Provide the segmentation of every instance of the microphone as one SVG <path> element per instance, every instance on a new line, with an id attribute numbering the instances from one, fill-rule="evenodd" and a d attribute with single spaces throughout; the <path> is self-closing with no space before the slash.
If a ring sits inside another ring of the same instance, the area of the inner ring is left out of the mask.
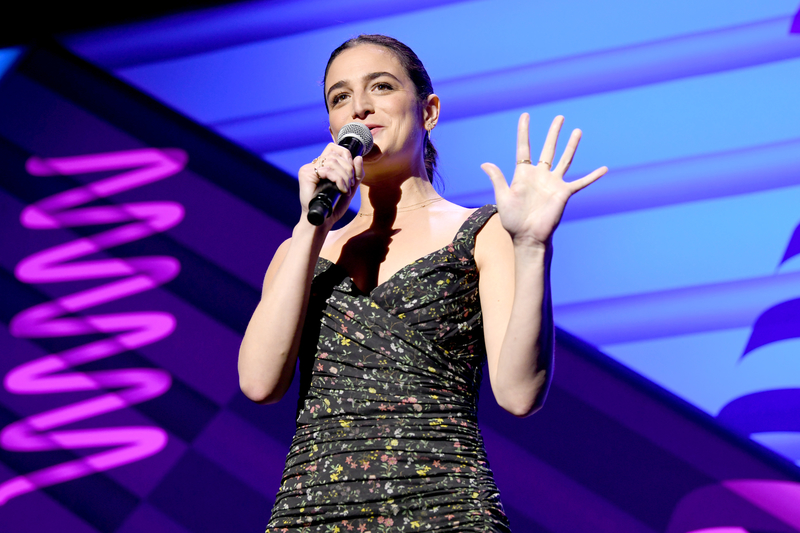
<path id="1" fill-rule="evenodd" d="M 333 207 L 339 199 L 341 193 L 335 183 L 324 179 L 319 182 L 313 198 L 309 203 L 307 219 L 312 225 L 319 226 L 333 212 Z M 337 139 L 337 144 L 343 146 L 349 150 L 353 158 L 366 154 L 373 148 L 373 139 L 368 127 L 360 123 L 354 122 L 346 125 L 340 130 Z"/>

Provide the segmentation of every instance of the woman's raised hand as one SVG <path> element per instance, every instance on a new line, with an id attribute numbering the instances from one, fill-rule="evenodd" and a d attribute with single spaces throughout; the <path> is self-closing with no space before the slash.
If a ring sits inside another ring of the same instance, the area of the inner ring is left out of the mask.
<path id="1" fill-rule="evenodd" d="M 323 225 L 331 226 L 346 212 L 351 200 L 364 176 L 363 159 L 359 156 L 353 159 L 348 149 L 333 143 L 329 143 L 320 155 L 313 161 L 301 167 L 298 173 L 298 177 L 300 188 L 300 199 L 302 210 L 302 219 L 306 220 L 309 202 L 313 199 L 318 183 L 322 180 L 327 180 L 335 183 L 342 194 L 335 206 L 333 212 Z"/>
<path id="2" fill-rule="evenodd" d="M 543 245 L 547 243 L 560 222 L 565 206 L 571 195 L 597 180 L 607 172 L 607 167 L 598 168 L 583 178 L 567 183 L 563 178 L 571 164 L 581 137 L 581 130 L 574 130 L 557 165 L 553 167 L 557 141 L 565 117 L 559 116 L 553 120 L 537 163 L 531 160 L 529 138 L 529 114 L 523 113 L 519 119 L 516 151 L 517 163 L 510 187 L 503 174 L 497 166 L 491 163 L 484 163 L 481 167 L 489 176 L 493 183 L 498 211 L 503 227 L 507 230 L 516 244 L 531 245 Z"/>

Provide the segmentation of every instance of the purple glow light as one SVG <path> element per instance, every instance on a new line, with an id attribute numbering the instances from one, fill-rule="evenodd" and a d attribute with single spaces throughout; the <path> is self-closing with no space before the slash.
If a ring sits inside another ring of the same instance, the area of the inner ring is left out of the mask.
<path id="1" fill-rule="evenodd" d="M 800 483 L 768 479 L 729 479 L 716 484 L 699 487 L 684 495 L 673 511 L 667 533 L 721 533 L 725 532 L 738 533 L 750 531 L 788 531 L 787 526 L 793 530 L 800 531 Z"/>
<path id="2" fill-rule="evenodd" d="M 26 165 L 28 172 L 36 176 L 70 175 L 113 170 L 130 170 L 44 199 L 23 209 L 20 222 L 30 229 L 48 229 L 114 223 L 128 223 L 122 226 L 47 249 L 23 259 L 14 270 L 18 280 L 28 283 L 47 283 L 115 277 L 122 279 L 62 297 L 21 311 L 11 320 L 10 329 L 14 336 L 28 338 L 57 337 L 104 333 L 110 337 L 19 365 L 5 376 L 4 385 L 9 392 L 20 394 L 47 394 L 61 392 L 113 389 L 117 391 L 34 415 L 10 424 L 0 432 L 0 445 L 7 450 L 25 452 L 106 447 L 111 449 L 20 476 L 0 484 L 0 505 L 13 498 L 42 487 L 60 483 L 141 460 L 162 450 L 167 444 L 167 434 L 162 428 L 138 426 L 57 431 L 60 427 L 128 407 L 164 394 L 171 386 L 171 374 L 161 369 L 140 368 L 86 372 L 65 372 L 71 368 L 154 343 L 170 335 L 175 330 L 176 320 L 170 313 L 154 311 L 66 317 L 99 305 L 153 289 L 175 278 L 180 270 L 180 263 L 172 257 L 147 257 L 77 261 L 83 257 L 171 229 L 184 218 L 183 206 L 173 202 L 143 202 L 109 206 L 77 208 L 83 204 L 167 178 L 183 169 L 188 159 L 184 151 L 173 149 L 143 149 L 50 159 L 30 158 Z"/>
<path id="3" fill-rule="evenodd" d="M 751 479 L 743 480 L 729 480 L 721 482 L 723 486 L 783 522 L 800 531 L 800 483 L 782 481 Z"/>
<path id="4" fill-rule="evenodd" d="M 703 529 L 695 529 L 694 531 L 690 531 L 687 533 L 749 533 L 746 529 L 739 527 L 710 527 Z"/>

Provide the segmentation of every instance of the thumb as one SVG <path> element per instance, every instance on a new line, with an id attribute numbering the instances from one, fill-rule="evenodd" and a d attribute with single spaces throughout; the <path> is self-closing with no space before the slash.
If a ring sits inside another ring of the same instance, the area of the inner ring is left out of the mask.
<path id="1" fill-rule="evenodd" d="M 507 182 L 501 170 L 497 166 L 492 163 L 485 163 L 481 165 L 481 169 L 488 175 L 492 182 L 495 194 L 495 198 L 509 189 Z"/>
<path id="2" fill-rule="evenodd" d="M 358 156 L 353 160 L 354 170 L 354 175 L 355 181 L 354 185 L 356 186 L 360 184 L 360 182 L 365 178 L 365 173 L 363 163 L 363 156 Z"/>

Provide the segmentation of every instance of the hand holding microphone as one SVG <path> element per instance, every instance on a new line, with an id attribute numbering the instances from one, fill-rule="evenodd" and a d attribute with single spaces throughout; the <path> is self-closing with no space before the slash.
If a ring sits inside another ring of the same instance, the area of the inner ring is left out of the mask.
<path id="1" fill-rule="evenodd" d="M 336 184 L 324 178 L 319 182 L 313 198 L 309 203 L 307 218 L 312 225 L 319 226 L 329 217 L 341 194 Z M 360 155 L 365 155 L 373 148 L 373 139 L 369 129 L 361 123 L 354 122 L 346 125 L 340 130 L 337 139 L 337 144 L 348 149 L 354 158 Z"/>

